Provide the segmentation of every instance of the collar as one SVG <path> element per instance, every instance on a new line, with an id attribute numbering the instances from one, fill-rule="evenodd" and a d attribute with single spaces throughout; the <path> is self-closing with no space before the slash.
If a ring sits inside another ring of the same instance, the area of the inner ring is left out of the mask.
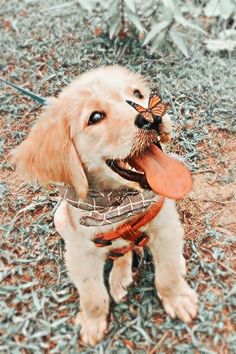
<path id="1" fill-rule="evenodd" d="M 140 229 L 152 220 L 160 211 L 164 202 L 164 197 L 158 196 L 151 191 L 138 191 L 134 190 L 114 191 L 99 191 L 89 190 L 86 200 L 82 201 L 76 194 L 73 188 L 69 187 L 60 187 L 60 193 L 63 199 L 69 203 L 74 207 L 79 209 L 83 214 L 79 221 L 83 226 L 101 226 L 115 223 L 134 216 L 131 220 L 120 225 L 114 230 L 104 233 L 97 234 L 93 241 L 96 247 L 100 247 L 111 246 L 113 241 L 119 238 L 129 241 L 128 246 L 114 249 L 108 253 L 108 258 L 113 260 L 132 250 L 137 250 L 146 245 L 150 238 L 143 232 Z"/>
<path id="2" fill-rule="evenodd" d="M 75 191 L 72 187 L 65 187 L 63 186 L 59 188 L 62 198 L 74 207 L 79 209 L 82 215 L 79 221 L 81 225 L 88 226 L 102 226 L 116 223 L 146 211 L 148 207 L 157 202 L 161 199 L 154 192 L 147 190 L 142 191 L 129 189 L 125 190 L 114 190 L 116 191 L 105 190 L 101 191 L 89 190 L 86 200 L 81 200 L 77 195 Z"/>
<path id="3" fill-rule="evenodd" d="M 130 241 L 128 246 L 123 247 L 114 249 L 108 253 L 108 258 L 113 259 L 113 260 L 124 255 L 126 253 L 132 250 L 138 249 L 147 245 L 149 238 L 144 232 L 140 229 L 153 220 L 156 215 L 161 211 L 164 201 L 164 197 L 160 197 L 158 201 L 154 205 L 150 206 L 146 212 L 142 213 L 128 221 L 128 223 L 125 223 L 119 226 L 114 230 L 106 232 L 107 233 L 97 234 L 93 241 L 97 247 L 111 246 L 113 241 L 119 238 Z"/>

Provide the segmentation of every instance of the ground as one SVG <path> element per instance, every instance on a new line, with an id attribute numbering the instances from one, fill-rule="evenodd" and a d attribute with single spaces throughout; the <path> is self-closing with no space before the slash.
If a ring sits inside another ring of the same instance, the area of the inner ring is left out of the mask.
<path id="1" fill-rule="evenodd" d="M 0 88 L 1 134 L 0 148 L 1 166 L 1 206 L 0 329 L 0 353 L 7 353 L 150 353 L 232 353 L 236 351 L 235 322 L 235 234 L 236 230 L 235 217 L 235 123 L 234 91 L 236 79 L 236 67 L 232 56 L 227 53 L 213 54 L 206 52 L 201 42 L 193 34 L 190 59 L 185 59 L 181 54 L 167 48 L 166 52 L 151 54 L 132 36 L 119 40 L 110 40 L 106 32 L 98 31 L 93 25 L 96 21 L 97 15 L 82 21 L 82 9 L 73 2 L 61 7 L 65 2 L 59 1 L 55 7 L 52 1 L 41 0 L 40 2 L 8 0 L 2 3 L 0 18 L 1 41 L 0 46 L 0 62 L 1 76 L 27 88 L 42 96 L 55 95 L 76 76 L 89 69 L 104 64 L 119 63 L 145 75 L 156 85 L 160 86 L 164 98 L 173 104 L 170 114 L 175 124 L 175 136 L 168 150 L 182 155 L 191 168 L 194 180 L 194 188 L 190 195 L 178 203 L 178 208 L 185 227 L 186 237 L 184 252 L 188 267 L 187 280 L 200 296 L 199 316 L 190 324 L 170 319 L 164 312 L 153 288 L 153 269 L 150 255 L 146 252 L 127 297 L 122 304 L 116 305 L 112 301 L 108 333 L 103 342 L 95 348 L 83 348 L 78 341 L 78 329 L 73 324 L 73 317 L 79 309 L 79 295 L 67 276 L 63 261 L 64 243 L 54 229 L 52 217 L 59 201 L 56 189 L 23 184 L 15 174 L 7 158 L 8 152 L 25 138 L 41 110 L 40 106 L 1 84 Z M 110 265 L 106 266 L 105 279 Z"/>

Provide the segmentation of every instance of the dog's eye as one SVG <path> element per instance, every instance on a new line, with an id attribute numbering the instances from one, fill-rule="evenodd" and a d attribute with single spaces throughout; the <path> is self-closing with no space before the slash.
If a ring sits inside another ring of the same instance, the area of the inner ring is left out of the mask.
<path id="1" fill-rule="evenodd" d="M 137 90 L 134 90 L 133 95 L 134 93 L 134 96 L 140 99 L 143 99 L 144 97 L 139 90 L 135 89 Z"/>
<path id="2" fill-rule="evenodd" d="M 94 111 L 90 116 L 89 118 L 88 125 L 96 124 L 97 123 L 102 120 L 105 116 L 105 113 L 103 112 Z"/>

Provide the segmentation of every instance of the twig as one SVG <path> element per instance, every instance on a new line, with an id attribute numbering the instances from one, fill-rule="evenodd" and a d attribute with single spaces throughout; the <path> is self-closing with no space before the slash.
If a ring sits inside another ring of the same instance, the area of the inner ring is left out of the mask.
<path id="1" fill-rule="evenodd" d="M 121 32 L 123 33 L 125 29 L 125 19 L 124 8 L 125 4 L 124 6 L 124 0 L 120 0 L 120 16 Z"/>
<path id="2" fill-rule="evenodd" d="M 71 1 L 73 2 L 67 2 L 62 4 L 49 7 L 41 9 L 40 13 L 41 11 L 41 13 L 45 12 L 52 11 L 59 9 L 66 8 L 64 7 L 69 7 L 74 5 L 78 2 L 74 1 Z"/>
<path id="3" fill-rule="evenodd" d="M 204 247 L 202 246 L 200 246 L 200 249 L 203 250 L 209 254 L 210 254 L 214 261 L 218 263 L 220 266 L 221 264 L 221 267 L 230 272 L 236 276 L 236 272 L 232 269 L 229 267 L 228 267 L 221 262 L 214 258 L 214 257 L 211 252 L 212 251 L 210 251 Z"/>
<path id="4" fill-rule="evenodd" d="M 203 170 L 198 170 L 191 173 L 196 174 L 204 173 L 209 172 L 215 173 L 214 172 L 214 170 L 210 169 L 201 169 Z"/>
<path id="5" fill-rule="evenodd" d="M 48 204 L 48 200 L 44 202 L 41 202 L 34 204 L 33 203 L 26 207 L 21 209 L 21 211 L 20 209 L 12 220 L 9 226 L 8 230 L 6 234 L 6 238 L 8 238 L 14 226 L 15 222 L 16 222 L 20 215 L 26 211 L 32 210 L 36 208 L 34 207 L 40 206 L 38 205 L 43 205 Z"/>
<path id="6" fill-rule="evenodd" d="M 207 219 L 208 218 L 212 218 L 217 216 L 221 213 L 223 212 L 222 208 L 221 210 L 217 210 L 216 212 L 213 212 L 203 216 L 204 217 L 199 218 L 199 220 Z"/>
<path id="7" fill-rule="evenodd" d="M 135 319 L 128 322 L 127 323 L 125 326 L 120 329 L 114 334 L 114 338 L 126 331 L 126 329 L 127 329 L 132 326 L 141 319 L 139 318 L 141 317 L 139 317 L 135 318 Z"/>
<path id="8" fill-rule="evenodd" d="M 229 204 L 236 203 L 236 200 L 224 201 L 220 201 L 208 199 L 190 198 L 194 201 L 196 201 L 209 202 L 219 204 Z"/>
<path id="9" fill-rule="evenodd" d="M 153 354 L 158 353 L 155 351 L 159 348 L 160 348 L 161 345 L 168 336 L 169 334 L 167 331 L 156 344 L 148 353 L 149 354 Z"/>

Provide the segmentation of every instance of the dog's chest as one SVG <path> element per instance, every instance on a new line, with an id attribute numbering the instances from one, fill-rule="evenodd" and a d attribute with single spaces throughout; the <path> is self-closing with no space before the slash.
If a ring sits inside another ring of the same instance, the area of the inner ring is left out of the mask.
<path id="1" fill-rule="evenodd" d="M 76 232 L 77 241 L 80 241 L 81 247 L 84 243 L 84 246 L 92 251 L 97 252 L 105 256 L 107 256 L 121 253 L 125 253 L 130 250 L 137 249 L 141 250 L 144 245 L 148 246 L 148 242 L 153 233 L 151 231 L 150 235 L 148 230 L 153 228 L 154 219 L 150 222 L 146 224 L 138 230 L 139 236 L 134 243 L 134 239 L 125 239 L 122 237 L 118 237 L 108 242 L 104 242 L 104 241 L 96 243 L 95 241 L 99 238 L 99 235 L 109 235 L 114 233 L 118 229 L 125 225 L 134 218 L 127 218 L 119 222 L 113 224 L 101 226 L 87 226 L 81 225 L 80 221 L 84 213 L 77 209 L 70 206 L 72 205 L 68 205 L 68 210 L 69 222 L 73 224 Z M 158 214 L 155 218 L 158 218 Z"/>

